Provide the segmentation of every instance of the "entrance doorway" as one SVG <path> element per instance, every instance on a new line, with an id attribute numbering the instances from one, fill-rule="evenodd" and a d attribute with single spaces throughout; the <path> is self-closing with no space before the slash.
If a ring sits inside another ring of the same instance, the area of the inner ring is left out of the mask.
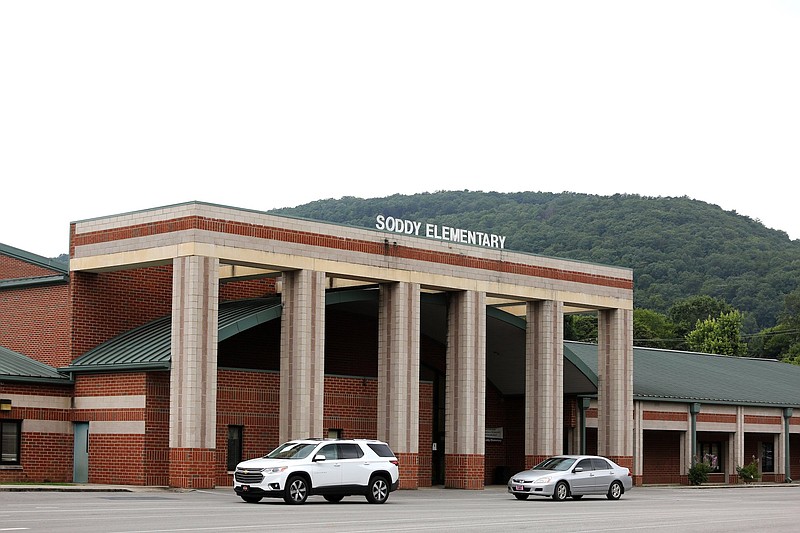
<path id="1" fill-rule="evenodd" d="M 88 483 L 89 449 L 89 422 L 73 422 L 74 439 L 73 452 L 73 483 Z"/>

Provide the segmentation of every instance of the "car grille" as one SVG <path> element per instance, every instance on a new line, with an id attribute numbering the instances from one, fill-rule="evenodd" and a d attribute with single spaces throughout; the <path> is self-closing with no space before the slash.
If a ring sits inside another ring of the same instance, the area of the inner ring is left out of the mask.
<path id="1" fill-rule="evenodd" d="M 255 484 L 259 483 L 263 481 L 264 477 L 260 471 L 238 470 L 235 473 L 235 480 L 240 483 L 249 484 Z"/>

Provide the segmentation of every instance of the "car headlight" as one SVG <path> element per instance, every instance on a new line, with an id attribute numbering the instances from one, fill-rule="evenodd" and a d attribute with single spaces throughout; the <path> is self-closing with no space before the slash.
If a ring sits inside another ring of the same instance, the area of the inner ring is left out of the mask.
<path id="1" fill-rule="evenodd" d="M 534 484 L 545 484 L 550 483 L 551 479 L 550 477 L 540 477 L 533 481 Z"/>
<path id="2" fill-rule="evenodd" d="M 283 466 L 279 467 L 265 468 L 262 472 L 265 474 L 276 474 L 284 471 L 289 467 Z"/>

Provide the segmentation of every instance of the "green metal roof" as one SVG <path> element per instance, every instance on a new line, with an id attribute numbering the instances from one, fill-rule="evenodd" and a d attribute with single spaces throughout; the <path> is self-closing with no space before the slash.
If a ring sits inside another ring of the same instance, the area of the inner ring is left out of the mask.
<path id="1" fill-rule="evenodd" d="M 53 271 L 59 274 L 69 274 L 69 268 L 67 264 L 35 254 L 7 245 L 0 243 L 0 254 L 6 255 Z"/>
<path id="2" fill-rule="evenodd" d="M 67 366 L 59 370 L 67 372 L 150 369 L 170 369 L 171 341 L 171 314 L 122 334 L 90 350 Z M 281 313 L 280 298 L 269 298 L 220 303 L 218 339 L 219 342 L 266 321 L 279 317 Z"/>
<path id="3" fill-rule="evenodd" d="M 39 285 L 46 285 L 58 283 L 65 283 L 69 281 L 69 271 L 68 266 L 64 263 L 50 259 L 10 246 L 0 243 L 0 255 L 4 255 L 52 271 L 50 275 L 35 276 L 0 280 L 0 290 Z"/>
<path id="4" fill-rule="evenodd" d="M 73 382 L 66 376 L 59 373 L 56 369 L 10 349 L 0 346 L 0 381 L 16 381 L 42 383 L 55 383 L 70 384 Z"/>
<path id="5" fill-rule="evenodd" d="M 770 359 L 760 359 L 634 347 L 634 398 L 669 401 L 793 407 L 800 406 L 800 367 Z M 597 365 L 597 345 L 566 341 L 564 345 L 565 354 L 569 351 L 584 362 L 586 367 L 594 373 L 596 383 Z"/>

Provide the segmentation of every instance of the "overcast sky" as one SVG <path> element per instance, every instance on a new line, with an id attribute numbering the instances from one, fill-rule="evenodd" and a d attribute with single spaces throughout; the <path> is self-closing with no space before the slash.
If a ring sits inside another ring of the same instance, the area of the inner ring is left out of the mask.
<path id="1" fill-rule="evenodd" d="M 397 1 L 68 1 L 2 0 L 0 10 L 0 242 L 51 258 L 68 250 L 69 222 L 194 200 L 260 210 L 294 206 L 320 199 L 354 196 L 367 198 L 443 190 L 580 192 L 605 195 L 688 196 L 735 211 L 800 239 L 797 192 L 800 172 L 800 0 L 706 1 Z"/>

